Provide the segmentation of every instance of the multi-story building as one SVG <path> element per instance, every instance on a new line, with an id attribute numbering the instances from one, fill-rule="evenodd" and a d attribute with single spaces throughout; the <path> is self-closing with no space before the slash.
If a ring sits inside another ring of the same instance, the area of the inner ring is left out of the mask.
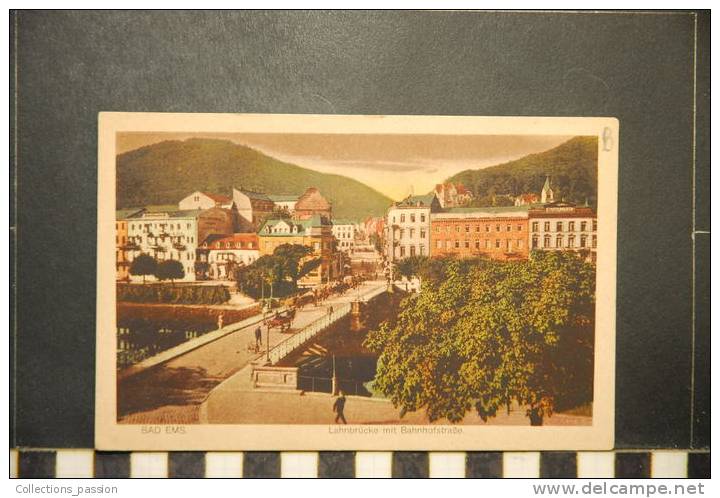
<path id="1" fill-rule="evenodd" d="M 556 202 L 544 205 L 532 207 L 529 211 L 529 241 L 531 250 L 574 250 L 578 251 L 585 250 L 590 252 L 590 258 L 594 260 L 597 247 L 597 218 L 593 208 L 586 206 L 579 207 L 574 204 L 566 202 Z"/>
<path id="2" fill-rule="evenodd" d="M 195 265 L 197 258 L 196 249 L 209 235 L 220 234 L 232 234 L 233 224 L 232 212 L 218 207 L 205 210 L 161 210 L 147 209 L 126 218 L 129 242 L 133 248 L 128 255 L 131 262 L 139 253 L 146 253 L 160 261 L 172 259 L 182 262 L 185 275 L 182 280 L 191 281 L 196 278 Z"/>
<path id="3" fill-rule="evenodd" d="M 452 208 L 431 214 L 431 255 L 464 257 L 483 256 L 501 260 L 524 259 L 528 257 L 528 206 L 513 207 L 461 208 Z"/>
<path id="4" fill-rule="evenodd" d="M 254 232 L 268 218 L 272 216 L 275 205 L 271 199 L 266 194 L 243 189 L 233 188 L 233 201 L 239 217 L 238 222 L 238 231 L 243 232 Z"/>
<path id="5" fill-rule="evenodd" d="M 321 215 L 314 215 L 307 219 L 298 220 L 284 219 L 267 219 L 258 231 L 259 255 L 272 255 L 276 248 L 284 244 L 298 244 L 312 248 L 313 252 L 307 259 L 320 258 L 320 264 L 298 283 L 303 286 L 312 286 L 331 281 L 340 277 L 342 269 L 342 259 L 335 247 L 335 239 L 332 232 L 332 226 Z"/>
<path id="6" fill-rule="evenodd" d="M 460 207 L 469 204 L 472 199 L 472 193 L 464 187 L 464 185 L 460 183 L 447 183 L 436 185 L 434 192 L 442 208 Z"/>
<path id="7" fill-rule="evenodd" d="M 356 236 L 358 232 L 358 224 L 348 220 L 337 219 L 332 221 L 332 232 L 336 240 L 336 246 L 340 251 L 352 253 L 354 249 Z"/>
<path id="8" fill-rule="evenodd" d="M 384 238 L 386 259 L 390 262 L 416 255 L 430 255 L 430 214 L 440 210 L 440 205 L 435 193 L 425 195 L 410 196 L 400 202 L 395 203 L 388 209 L 385 220 L 385 234 Z"/>
<path id="9" fill-rule="evenodd" d="M 131 263 L 133 251 L 138 248 L 128 240 L 128 223 L 127 218 L 142 212 L 143 208 L 137 208 L 133 209 L 116 210 L 116 280 L 129 280 L 129 267 Z"/>
<path id="10" fill-rule="evenodd" d="M 229 236 L 219 235 L 211 235 L 206 238 L 198 249 L 198 261 L 207 264 L 205 277 L 212 279 L 233 279 L 232 268 L 238 266 L 248 266 L 257 260 L 259 256 L 259 246 L 257 233 L 235 233 Z"/>
<path id="11" fill-rule="evenodd" d="M 196 191 L 183 198 L 178 204 L 178 210 L 204 210 L 216 207 L 220 207 L 226 209 L 233 209 L 233 200 L 229 197 L 222 195 L 198 191 Z"/>
<path id="12" fill-rule="evenodd" d="M 332 219 L 332 207 L 329 201 L 323 197 L 319 190 L 314 187 L 310 187 L 298 198 L 295 204 L 293 214 L 294 219 L 302 220 L 309 219 L 317 215 L 327 220 Z"/>

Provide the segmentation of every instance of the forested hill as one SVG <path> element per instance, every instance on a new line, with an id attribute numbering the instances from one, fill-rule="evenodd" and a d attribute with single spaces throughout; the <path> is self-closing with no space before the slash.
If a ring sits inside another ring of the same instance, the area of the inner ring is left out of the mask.
<path id="1" fill-rule="evenodd" d="M 509 195 L 514 196 L 524 193 L 533 193 L 540 194 L 546 175 L 550 175 L 555 199 L 579 203 L 583 203 L 587 200 L 592 206 L 596 206 L 597 198 L 597 150 L 598 146 L 596 137 L 578 136 L 550 150 L 526 156 L 522 158 L 495 166 L 474 170 L 465 170 L 449 178 L 448 182 L 460 182 L 472 191 L 475 197 L 474 204 L 481 205 L 490 203 L 499 196 Z"/>
<path id="2" fill-rule="evenodd" d="M 277 160 L 254 149 L 225 140 L 209 139 L 190 139 L 182 141 L 174 140 L 161 142 L 117 155 L 117 207 L 121 208 L 157 204 L 174 204 L 187 195 L 198 190 L 230 196 L 233 186 L 270 194 L 301 195 L 309 186 L 315 186 L 333 204 L 333 217 L 350 219 L 358 221 L 369 215 L 381 216 L 391 203 L 391 199 L 362 183 L 344 176 L 319 172 Z"/>

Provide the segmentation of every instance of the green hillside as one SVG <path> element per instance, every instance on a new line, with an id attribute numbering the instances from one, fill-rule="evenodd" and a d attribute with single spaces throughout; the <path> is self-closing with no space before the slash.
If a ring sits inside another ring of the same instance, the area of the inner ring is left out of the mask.
<path id="1" fill-rule="evenodd" d="M 277 160 L 258 151 L 226 140 L 206 139 L 190 139 L 182 141 L 165 141 L 117 155 L 117 208 L 155 204 L 174 204 L 187 195 L 196 190 L 229 195 L 233 186 L 270 194 L 289 195 L 301 195 L 309 186 L 315 186 L 333 204 L 333 217 L 360 220 L 369 215 L 381 216 L 391 203 L 391 199 L 360 182 L 340 175 L 322 173 Z"/>
<path id="2" fill-rule="evenodd" d="M 570 202 L 583 203 L 587 200 L 592 206 L 596 206 L 597 198 L 597 137 L 578 136 L 550 150 L 526 156 L 520 159 L 498 165 L 476 170 L 465 170 L 451 177 L 447 181 L 460 182 L 473 192 L 477 203 L 487 203 L 496 196 L 510 195 L 515 196 L 524 193 L 540 193 L 546 176 L 550 174 L 556 201 L 563 199 Z"/>

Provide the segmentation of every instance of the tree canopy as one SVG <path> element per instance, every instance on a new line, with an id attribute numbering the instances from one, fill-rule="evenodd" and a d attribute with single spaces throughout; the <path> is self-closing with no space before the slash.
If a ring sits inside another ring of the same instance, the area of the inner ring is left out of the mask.
<path id="1" fill-rule="evenodd" d="M 133 259 L 129 269 L 129 274 L 136 276 L 143 276 L 143 284 L 147 275 L 154 275 L 157 265 L 157 261 L 151 256 L 145 253 L 142 253 Z"/>
<path id="2" fill-rule="evenodd" d="M 158 280 L 169 280 L 173 281 L 176 279 L 180 279 L 184 278 L 185 274 L 181 261 L 169 259 L 161 262 L 157 264 L 154 274 Z"/>
<path id="3" fill-rule="evenodd" d="M 299 244 L 284 244 L 277 247 L 271 255 L 263 255 L 250 265 L 238 268 L 236 272 L 236 277 L 240 291 L 253 297 L 269 296 L 271 292 L 275 296 L 288 295 L 296 290 L 298 280 L 320 264 L 320 258 L 310 258 L 313 251 L 310 247 Z"/>
<path id="4" fill-rule="evenodd" d="M 425 409 L 430 420 L 445 418 L 452 422 L 460 422 L 469 410 L 475 410 L 484 421 L 514 401 L 525 408 L 532 424 L 537 424 L 557 410 L 578 406 L 592 401 L 595 269 L 579 254 L 555 252 L 535 252 L 528 261 L 504 262 L 489 260 L 443 260 L 432 263 L 432 270 L 418 270 L 425 275 L 421 292 L 404 299 L 396 319 L 385 322 L 378 330 L 369 333 L 365 345 L 379 354 L 377 374 L 374 387 L 385 394 L 403 413 Z"/>

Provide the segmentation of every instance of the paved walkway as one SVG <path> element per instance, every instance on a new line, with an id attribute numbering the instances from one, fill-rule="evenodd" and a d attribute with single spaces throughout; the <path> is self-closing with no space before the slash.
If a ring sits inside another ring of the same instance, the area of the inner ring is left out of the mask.
<path id="1" fill-rule="evenodd" d="M 146 424 L 154 423 L 169 424 L 198 423 L 198 407 L 213 388 L 246 366 L 254 359 L 265 354 L 265 343 L 268 330 L 263 326 L 263 349 L 260 355 L 248 350 L 248 345 L 255 343 L 254 332 L 257 325 L 251 325 L 143 372 L 118 381 L 118 418 L 121 423 Z M 358 291 L 352 289 L 341 295 L 335 295 L 316 307 L 310 304 L 299 310 L 289 332 L 281 333 L 276 329 L 270 332 L 270 347 L 285 339 L 294 331 L 301 329 L 326 313 L 329 306 L 356 300 Z M 364 282 L 360 288 L 361 295 L 381 286 L 387 285 L 383 282 Z"/>
<path id="2" fill-rule="evenodd" d="M 202 405 L 200 411 L 200 421 L 204 423 L 223 424 L 334 424 L 333 404 L 336 398 L 328 394 L 318 393 L 293 393 L 289 392 L 252 390 L 250 383 L 250 368 L 246 368 L 216 388 Z M 402 418 L 391 402 L 386 399 L 349 396 L 345 406 L 345 416 L 349 424 L 400 424 L 417 425 L 430 423 L 424 411 L 408 413 Z M 529 421 L 522 408 L 514 407 L 509 414 L 504 409 L 495 417 L 483 422 L 476 412 L 468 412 L 460 425 L 530 425 Z M 568 426 L 591 425 L 592 421 L 591 417 L 560 414 L 555 414 L 544 421 L 545 426 Z M 450 424 L 445 420 L 440 420 L 434 424 Z"/>

